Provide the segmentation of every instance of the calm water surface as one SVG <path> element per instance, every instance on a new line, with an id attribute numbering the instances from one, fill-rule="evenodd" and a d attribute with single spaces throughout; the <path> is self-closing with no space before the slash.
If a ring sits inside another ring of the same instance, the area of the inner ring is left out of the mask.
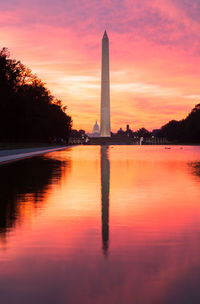
<path id="1" fill-rule="evenodd" d="M 0 167 L 0 303 L 5 304 L 38 304 L 42 303 L 55 304 L 130 304 L 176 304 L 180 303 L 193 304 L 200 304 L 200 147 L 182 147 L 176 146 L 166 149 L 162 146 L 116 146 L 112 147 L 81 146 Z"/>

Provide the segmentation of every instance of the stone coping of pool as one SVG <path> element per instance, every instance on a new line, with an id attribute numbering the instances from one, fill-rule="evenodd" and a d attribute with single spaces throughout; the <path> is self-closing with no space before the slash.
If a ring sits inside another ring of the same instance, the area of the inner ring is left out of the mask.
<path id="1" fill-rule="evenodd" d="M 27 158 L 33 157 L 39 155 L 55 151 L 57 151 L 69 148 L 69 146 L 55 146 L 53 147 L 48 147 L 30 148 L 20 149 L 8 150 L 4 150 L 0 151 L 0 165 L 1 165 L 12 162 Z"/>

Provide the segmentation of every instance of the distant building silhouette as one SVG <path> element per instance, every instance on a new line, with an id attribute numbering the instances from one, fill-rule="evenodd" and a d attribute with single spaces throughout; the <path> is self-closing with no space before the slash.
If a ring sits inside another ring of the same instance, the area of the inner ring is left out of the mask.
<path id="1" fill-rule="evenodd" d="M 100 135 L 100 128 L 97 122 L 97 120 L 93 127 L 92 136 L 95 137 L 99 137 Z"/>
<path id="2" fill-rule="evenodd" d="M 88 137 L 84 130 L 80 129 L 79 131 L 75 129 L 73 129 L 72 131 L 71 129 L 70 136 L 68 142 L 68 144 L 82 144 L 87 143 L 88 139 Z"/>
<path id="3" fill-rule="evenodd" d="M 120 128 L 117 132 L 117 135 L 122 136 L 125 134 L 125 133 L 121 127 Z"/>
<path id="4" fill-rule="evenodd" d="M 97 122 L 98 121 L 96 121 L 93 127 L 92 132 L 93 133 L 87 133 L 87 136 L 91 137 L 89 138 L 96 137 L 100 137 L 100 128 Z"/>

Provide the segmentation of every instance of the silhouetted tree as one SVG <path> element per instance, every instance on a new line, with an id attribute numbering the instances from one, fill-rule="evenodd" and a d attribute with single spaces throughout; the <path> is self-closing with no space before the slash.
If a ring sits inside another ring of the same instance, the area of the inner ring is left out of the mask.
<path id="1" fill-rule="evenodd" d="M 182 142 L 200 143 L 200 104 L 197 104 L 195 107 L 188 116 L 184 119 L 180 121 L 174 121 L 176 120 L 171 121 L 165 125 L 158 131 L 157 136 L 160 137 L 165 137 L 171 141 Z"/>
<path id="2" fill-rule="evenodd" d="M 150 133 L 147 129 L 143 128 L 140 128 L 139 130 L 135 132 L 135 136 L 140 137 L 146 138 L 151 136 L 151 131 Z"/>
<path id="3" fill-rule="evenodd" d="M 3 48 L 0 52 L 0 141 L 47 141 L 51 138 L 62 138 L 66 140 L 68 138 L 72 123 L 71 117 L 66 114 L 66 107 L 63 107 L 61 101 L 54 98 L 41 80 L 37 76 L 32 74 L 30 69 L 26 67 L 19 61 L 9 59 L 10 54 L 6 48 Z"/>

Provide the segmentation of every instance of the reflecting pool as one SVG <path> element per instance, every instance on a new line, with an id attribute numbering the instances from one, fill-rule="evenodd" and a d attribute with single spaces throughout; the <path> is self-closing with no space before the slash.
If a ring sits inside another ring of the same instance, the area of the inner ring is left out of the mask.
<path id="1" fill-rule="evenodd" d="M 200 257 L 200 147 L 196 146 L 78 146 L 61 151 L 49 153 L 43 156 L 25 160 L 0 167 L 0 300 L 2 304 L 38 304 L 42 303 L 55 304 L 134 304 L 200 304 Z"/>

